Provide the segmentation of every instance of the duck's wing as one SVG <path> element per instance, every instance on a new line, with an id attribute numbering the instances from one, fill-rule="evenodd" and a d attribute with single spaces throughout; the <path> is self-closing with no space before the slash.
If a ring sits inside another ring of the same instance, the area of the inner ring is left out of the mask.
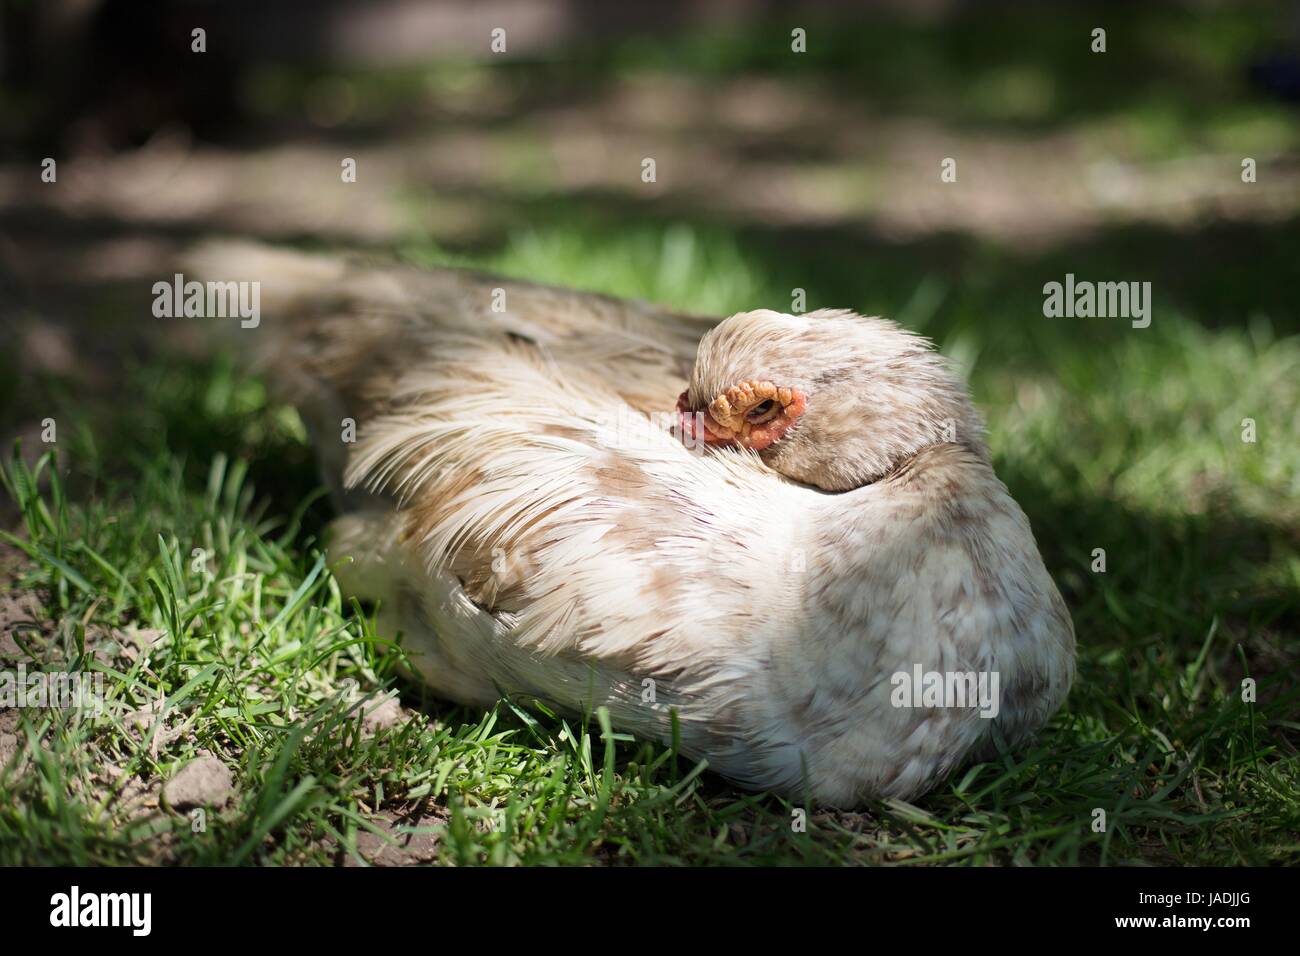
<path id="1" fill-rule="evenodd" d="M 663 424 L 632 409 L 602 377 L 569 377 L 527 342 L 449 336 L 436 359 L 394 385 L 391 412 L 373 423 L 351 457 L 348 482 L 396 496 L 397 508 L 377 534 L 392 543 L 376 596 L 399 607 L 405 633 L 432 633 L 413 661 L 430 684 L 452 698 L 481 703 L 501 693 L 536 695 L 572 712 L 606 705 L 620 728 L 667 741 L 673 734 L 673 713 L 686 755 L 708 755 L 712 768 L 756 787 L 789 768 L 787 741 L 756 734 L 774 634 L 797 633 L 807 563 L 804 543 L 813 491 L 784 482 L 751 453 L 727 450 L 700 455 L 684 447 Z"/>
<path id="2" fill-rule="evenodd" d="M 790 499 L 803 494 L 780 480 L 751 453 L 700 454 L 684 447 L 670 431 L 671 417 L 647 416 L 628 404 L 604 375 L 557 365 L 533 343 L 453 334 L 443 338 L 437 355 L 392 385 L 387 413 L 374 420 L 350 457 L 347 484 L 395 496 L 401 517 L 400 534 L 428 569 L 451 570 L 474 602 L 509 622 L 516 642 L 547 654 L 575 650 L 660 672 L 680 665 L 684 644 L 704 633 L 755 633 L 774 622 L 765 619 L 791 584 L 785 569 L 800 562 L 793 552 L 800 509 Z"/>

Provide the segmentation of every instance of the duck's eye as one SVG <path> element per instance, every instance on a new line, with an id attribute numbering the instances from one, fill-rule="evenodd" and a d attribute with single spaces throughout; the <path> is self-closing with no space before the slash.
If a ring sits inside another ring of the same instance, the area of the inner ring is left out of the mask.
<path id="1" fill-rule="evenodd" d="M 747 412 L 745 416 L 746 420 L 752 424 L 761 424 L 769 421 L 773 419 L 779 411 L 779 406 L 773 400 L 768 399 L 755 406 Z"/>

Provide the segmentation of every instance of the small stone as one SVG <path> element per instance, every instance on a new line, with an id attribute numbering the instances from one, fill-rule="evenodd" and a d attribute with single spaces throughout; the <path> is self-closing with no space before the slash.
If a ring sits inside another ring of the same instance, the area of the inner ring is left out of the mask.
<path id="1" fill-rule="evenodd" d="M 163 797 L 166 804 L 175 809 L 182 810 L 200 806 L 219 806 L 225 803 L 233 791 L 233 776 L 224 763 L 212 756 L 202 756 L 189 763 L 166 784 L 163 790 Z"/>
<path id="2" fill-rule="evenodd" d="M 372 824 L 378 827 L 386 836 L 380 836 L 368 830 L 358 830 L 356 837 L 357 852 L 369 864 L 380 867 L 392 867 L 428 864 L 436 860 L 440 849 L 440 834 L 434 831 L 434 827 L 446 824 L 446 820 L 433 815 L 422 816 L 400 820 L 391 814 L 381 814 L 371 818 Z M 344 867 L 354 867 L 362 865 L 354 855 L 348 853 L 343 862 Z"/>
<path id="3" fill-rule="evenodd" d="M 367 703 L 363 709 L 362 720 L 362 728 L 364 733 L 371 735 L 394 726 L 403 719 L 403 710 L 395 696 L 388 696 L 376 703 Z"/>
<path id="4" fill-rule="evenodd" d="M 142 628 L 132 625 L 118 632 L 117 636 L 123 655 L 132 662 L 137 661 L 141 655 L 149 653 L 157 642 L 164 636 L 164 632 L 154 628 Z"/>

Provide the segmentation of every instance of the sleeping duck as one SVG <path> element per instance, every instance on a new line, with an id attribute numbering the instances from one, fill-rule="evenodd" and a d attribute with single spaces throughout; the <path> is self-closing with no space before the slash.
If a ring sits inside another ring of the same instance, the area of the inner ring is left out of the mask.
<path id="1" fill-rule="evenodd" d="M 1026 517 L 992 469 L 981 420 L 962 383 L 926 340 L 886 320 L 833 309 L 794 315 L 759 309 L 716 322 L 639 303 L 454 270 L 383 267 L 241 245 L 203 249 L 195 263 L 209 278 L 261 281 L 262 322 L 237 334 L 253 343 L 268 379 L 301 410 L 342 513 L 330 528 L 328 554 L 344 592 L 376 605 L 380 634 L 401 640 L 419 677 L 446 699 L 486 707 L 506 695 L 540 699 L 571 713 L 607 707 L 616 728 L 667 742 L 678 725 L 682 750 L 739 785 L 847 808 L 868 798 L 916 797 L 963 762 L 1035 733 L 1063 702 L 1073 678 L 1075 641 L 1070 616 L 1044 566 Z"/>

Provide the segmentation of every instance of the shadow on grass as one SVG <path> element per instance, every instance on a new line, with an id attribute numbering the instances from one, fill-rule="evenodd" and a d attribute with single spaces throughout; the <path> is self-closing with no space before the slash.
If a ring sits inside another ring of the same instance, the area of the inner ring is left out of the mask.
<path id="1" fill-rule="evenodd" d="M 659 72 L 706 82 L 755 75 L 833 92 L 857 112 L 939 121 L 957 129 L 982 129 L 1004 136 L 1048 131 L 1096 118 L 1126 115 L 1142 120 L 1134 130 L 1152 152 L 1214 132 L 1215 124 L 1252 116 L 1273 104 L 1244 100 L 1251 58 L 1274 47 L 1289 29 L 1285 5 L 1204 8 L 1101 2 L 1025 9 L 1023 4 L 959 5 L 932 17 L 901 16 L 885 11 L 790 9 L 760 2 L 744 22 L 703 23 L 687 3 L 656 4 L 653 13 L 588 0 L 567 5 L 572 23 L 541 49 L 496 60 L 489 67 L 509 93 L 511 109 L 456 115 L 458 124 L 495 129 L 541 109 L 588 109 L 631 74 Z M 178 73 L 195 101 L 210 104 L 216 90 L 241 119 L 213 131 L 250 146 L 309 138 L 371 142 L 410 128 L 412 116 L 430 117 L 429 78 L 454 86 L 487 67 L 473 49 L 443 51 L 444 59 L 397 69 L 349 69 L 311 53 L 331 46 L 327 35 L 312 35 L 310 17 L 290 49 L 250 51 L 245 60 L 215 60 L 195 74 L 192 67 L 161 73 L 173 87 Z M 302 112 L 318 83 L 343 76 L 368 110 L 353 122 L 330 128 L 308 125 Z M 210 16 L 214 51 L 248 49 L 243 33 L 266 13 L 255 8 L 229 17 Z M 806 30 L 805 52 L 791 52 L 791 30 Z M 1106 52 L 1093 52 L 1094 29 L 1106 30 Z M 211 128 L 210 110 L 191 118 L 203 129 Z M 805 144 L 803 155 L 818 155 L 816 139 Z"/>

